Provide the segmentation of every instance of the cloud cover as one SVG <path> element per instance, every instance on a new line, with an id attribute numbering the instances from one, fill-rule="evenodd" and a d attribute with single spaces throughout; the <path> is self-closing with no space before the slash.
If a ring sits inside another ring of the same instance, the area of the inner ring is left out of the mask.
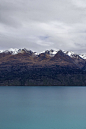
<path id="1" fill-rule="evenodd" d="M 38 52 L 48 49 L 59 49 L 70 50 L 74 51 L 78 53 L 86 53 L 86 47 L 85 49 L 86 43 L 86 1 L 84 0 L 34 0 L 0 0 L 0 49 L 19 48 L 27 48 L 32 50 Z"/>

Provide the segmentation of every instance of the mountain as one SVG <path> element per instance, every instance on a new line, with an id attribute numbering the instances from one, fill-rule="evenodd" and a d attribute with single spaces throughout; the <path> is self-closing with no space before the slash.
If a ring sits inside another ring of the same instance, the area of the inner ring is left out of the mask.
<path id="1" fill-rule="evenodd" d="M 74 52 L 59 50 L 47 50 L 43 52 L 40 53 L 34 52 L 30 50 L 23 48 L 25 49 L 12 49 L 12 48 L 8 50 L 1 50 L 0 53 L 0 85 L 5 85 L 3 86 L 10 85 L 8 86 L 15 85 L 19 85 L 23 86 L 25 85 L 29 86 L 33 85 L 37 85 L 39 86 L 44 85 L 48 86 L 49 85 L 54 85 L 59 86 L 57 85 L 69 86 L 67 85 L 75 86 L 79 86 L 86 85 L 86 63 L 85 54 L 82 55 L 76 54 Z"/>

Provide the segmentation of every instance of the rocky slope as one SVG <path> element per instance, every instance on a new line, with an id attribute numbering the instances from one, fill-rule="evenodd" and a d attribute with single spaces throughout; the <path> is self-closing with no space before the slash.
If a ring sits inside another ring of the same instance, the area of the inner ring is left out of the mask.
<path id="1" fill-rule="evenodd" d="M 35 52 L 30 51 L 32 50 L 22 49 L 9 49 L 11 50 L 4 51 L 0 51 L 0 85 L 10 85 L 8 86 L 15 85 L 28 85 L 26 86 L 33 85 L 58 85 L 73 85 L 86 85 L 86 65 L 85 54 L 84 56 L 82 55 L 75 54 L 72 52 L 67 52 L 60 50 L 56 51 L 52 50 L 48 50 L 44 52 L 38 54 Z"/>

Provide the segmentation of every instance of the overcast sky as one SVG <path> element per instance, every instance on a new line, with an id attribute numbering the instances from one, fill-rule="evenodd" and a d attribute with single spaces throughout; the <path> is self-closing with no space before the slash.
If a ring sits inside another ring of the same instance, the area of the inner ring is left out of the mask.
<path id="1" fill-rule="evenodd" d="M 30 49 L 37 52 L 43 51 L 47 49 L 54 49 L 71 50 L 77 53 L 86 53 L 86 0 L 0 0 L 0 49 L 19 48 L 25 48 Z"/>

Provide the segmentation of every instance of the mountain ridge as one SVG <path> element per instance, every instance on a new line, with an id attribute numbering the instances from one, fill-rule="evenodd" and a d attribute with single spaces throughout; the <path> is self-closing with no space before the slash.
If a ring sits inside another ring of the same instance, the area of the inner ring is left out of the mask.
<path id="1" fill-rule="evenodd" d="M 24 85 L 30 86 L 28 85 L 58 85 L 56 86 L 61 85 L 86 85 L 86 60 L 84 59 L 79 55 L 72 52 L 60 50 L 54 51 L 56 50 L 47 50 L 43 52 L 39 53 L 34 52 L 30 50 L 28 50 L 24 48 L 25 49 L 18 49 L 14 50 L 12 49 L 5 51 L 1 51 L 0 56 L 0 85 L 21 85 L 25 86 Z"/>
<path id="2" fill-rule="evenodd" d="M 54 49 L 46 50 L 42 52 L 40 52 L 38 53 L 28 49 L 24 48 L 19 49 L 17 48 L 11 48 L 7 50 L 0 50 L 0 53 L 10 53 L 14 55 L 20 53 L 26 52 L 27 53 L 30 51 L 34 53 L 36 55 L 38 55 L 42 53 L 50 54 L 50 56 L 54 56 L 57 52 L 61 50 L 62 52 L 71 57 L 75 55 L 79 55 L 81 58 L 86 59 L 86 54 L 82 53 L 84 54 L 77 54 L 72 51 L 67 51 L 59 49 L 55 50 Z"/>

